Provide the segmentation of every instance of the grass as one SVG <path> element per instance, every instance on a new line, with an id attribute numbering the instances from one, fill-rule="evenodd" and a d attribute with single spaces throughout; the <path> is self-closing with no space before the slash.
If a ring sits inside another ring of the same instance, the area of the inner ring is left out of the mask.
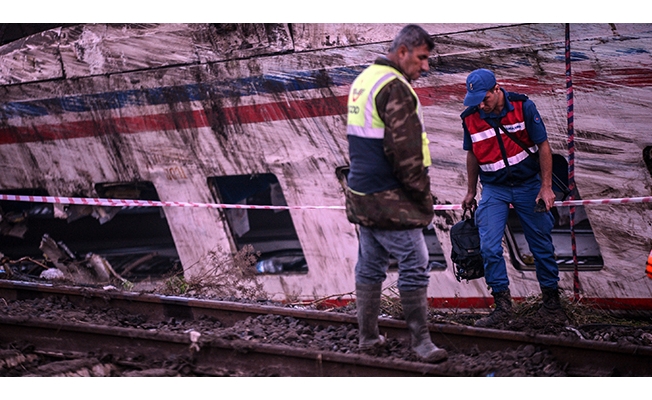
<path id="1" fill-rule="evenodd" d="M 184 295 L 202 298 L 232 298 L 257 300 L 269 298 L 262 285 L 258 280 L 258 274 L 255 267 L 259 254 L 255 252 L 252 245 L 248 245 L 233 255 L 225 251 L 219 246 L 197 262 L 190 270 L 202 272 L 186 277 L 182 274 L 176 274 L 166 279 L 154 291 L 164 295 Z"/>

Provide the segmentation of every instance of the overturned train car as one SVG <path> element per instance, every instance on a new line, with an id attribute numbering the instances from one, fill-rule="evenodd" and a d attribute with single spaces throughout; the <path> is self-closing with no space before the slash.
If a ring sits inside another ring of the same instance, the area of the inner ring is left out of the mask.
<path id="1" fill-rule="evenodd" d="M 357 244 L 356 229 L 345 216 L 343 188 L 347 163 L 346 102 L 349 86 L 358 73 L 384 52 L 402 25 L 394 24 L 90 24 L 53 27 L 3 44 L 0 50 L 0 193 L 92 198 L 115 198 L 210 204 L 277 205 L 287 209 L 180 207 L 88 207 L 4 201 L 0 252 L 12 258 L 38 251 L 40 235 L 49 233 L 75 251 L 94 251 L 117 260 L 162 258 L 165 265 L 177 261 L 186 276 L 204 273 L 206 255 L 217 252 L 231 256 L 249 244 L 261 255 L 257 265 L 265 291 L 277 300 L 346 299 L 353 291 Z M 460 117 L 467 73 L 478 67 L 494 69 L 499 82 L 509 90 L 528 94 L 536 103 L 546 123 L 559 174 L 568 176 L 569 135 L 566 77 L 565 24 L 423 24 L 436 41 L 429 73 L 413 84 L 423 104 L 432 160 L 432 191 L 439 205 L 459 204 L 465 193 L 466 174 Z M 570 56 L 574 101 L 574 179 L 581 199 L 633 198 L 652 195 L 652 136 L 647 133 L 652 106 L 652 24 L 570 24 Z M 573 258 L 568 208 L 556 207 L 555 244 L 562 277 L 560 285 L 569 295 L 579 280 L 582 297 L 613 307 L 652 308 L 652 281 L 645 276 L 645 261 L 652 247 L 652 212 L 650 203 L 578 206 L 575 215 L 576 263 Z M 438 307 L 482 307 L 490 304 L 490 295 L 482 279 L 458 283 L 450 257 L 449 228 L 462 217 L 459 210 L 439 210 L 426 234 L 431 252 L 429 298 Z M 504 245 L 513 296 L 522 297 L 539 293 L 532 260 L 515 217 L 506 229 Z M 396 281 L 396 270 L 391 267 L 386 286 Z M 21 225 L 12 215 L 30 220 Z"/>

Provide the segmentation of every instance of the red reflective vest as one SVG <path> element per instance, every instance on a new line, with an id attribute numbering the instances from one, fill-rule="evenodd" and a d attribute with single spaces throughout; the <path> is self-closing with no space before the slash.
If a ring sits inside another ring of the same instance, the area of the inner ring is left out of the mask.
<path id="1" fill-rule="evenodd" d="M 471 136 L 472 146 L 472 150 L 478 161 L 482 172 L 490 174 L 505 169 L 506 165 L 496 134 L 496 130 L 486 121 L 481 118 L 478 111 L 464 117 L 465 124 Z M 525 127 L 523 112 L 523 101 L 517 101 L 511 100 L 514 110 L 507 113 L 501 120 L 501 124 L 511 133 L 528 146 L 530 151 L 534 153 L 538 151 L 538 147 L 530 138 Z M 510 166 L 516 166 L 527 158 L 528 154 L 523 148 L 500 131 L 500 137 L 504 144 L 507 161 Z"/>

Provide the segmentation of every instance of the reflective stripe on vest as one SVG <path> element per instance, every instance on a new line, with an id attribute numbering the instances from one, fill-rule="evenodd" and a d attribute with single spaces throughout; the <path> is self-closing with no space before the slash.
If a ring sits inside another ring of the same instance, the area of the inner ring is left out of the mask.
<path id="1" fill-rule="evenodd" d="M 498 171 L 506 167 L 500 148 L 496 142 L 496 133 L 495 129 L 479 116 L 479 111 L 466 117 L 465 122 L 470 135 L 473 146 L 473 152 L 477 159 L 481 170 L 485 172 L 493 172 Z M 529 150 L 533 153 L 538 152 L 538 146 L 532 142 L 527 133 L 523 116 L 522 106 L 522 102 L 513 101 L 514 109 L 502 118 L 501 122 L 506 129 L 517 137 L 528 146 Z M 528 153 L 519 145 L 501 133 L 501 138 L 505 146 L 509 165 L 515 165 L 528 158 Z"/>
<path id="2" fill-rule="evenodd" d="M 647 260 L 646 271 L 647 277 L 651 279 L 652 279 L 652 252 L 651 250 Z"/>
<path id="3" fill-rule="evenodd" d="M 406 84 L 415 98 L 417 105 L 416 109 L 422 128 L 422 146 L 423 162 L 425 167 L 430 166 L 432 162 L 428 146 L 429 142 L 426 135 L 422 108 L 418 96 L 409 83 L 399 71 L 391 67 L 377 64 L 373 64 L 366 69 L 354 80 L 349 94 L 348 101 L 347 135 L 370 139 L 384 139 L 385 125 L 378 113 L 375 100 L 377 95 L 384 86 L 394 79 L 399 79 Z"/>

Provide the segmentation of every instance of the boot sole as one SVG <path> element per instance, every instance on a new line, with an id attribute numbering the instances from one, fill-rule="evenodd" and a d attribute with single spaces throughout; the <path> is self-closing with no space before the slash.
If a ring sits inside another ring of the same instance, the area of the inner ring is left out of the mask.
<path id="1" fill-rule="evenodd" d="M 421 360 L 427 362 L 431 363 L 436 362 L 440 362 L 445 360 L 449 357 L 446 351 L 447 350 L 439 349 L 434 352 L 428 357 Z"/>
<path id="2" fill-rule="evenodd" d="M 384 336 L 380 335 L 379 336 L 379 340 L 371 344 L 367 344 L 363 346 L 361 345 L 358 346 L 359 351 L 366 352 L 372 350 L 376 350 L 385 347 L 386 343 L 386 340 Z"/>

